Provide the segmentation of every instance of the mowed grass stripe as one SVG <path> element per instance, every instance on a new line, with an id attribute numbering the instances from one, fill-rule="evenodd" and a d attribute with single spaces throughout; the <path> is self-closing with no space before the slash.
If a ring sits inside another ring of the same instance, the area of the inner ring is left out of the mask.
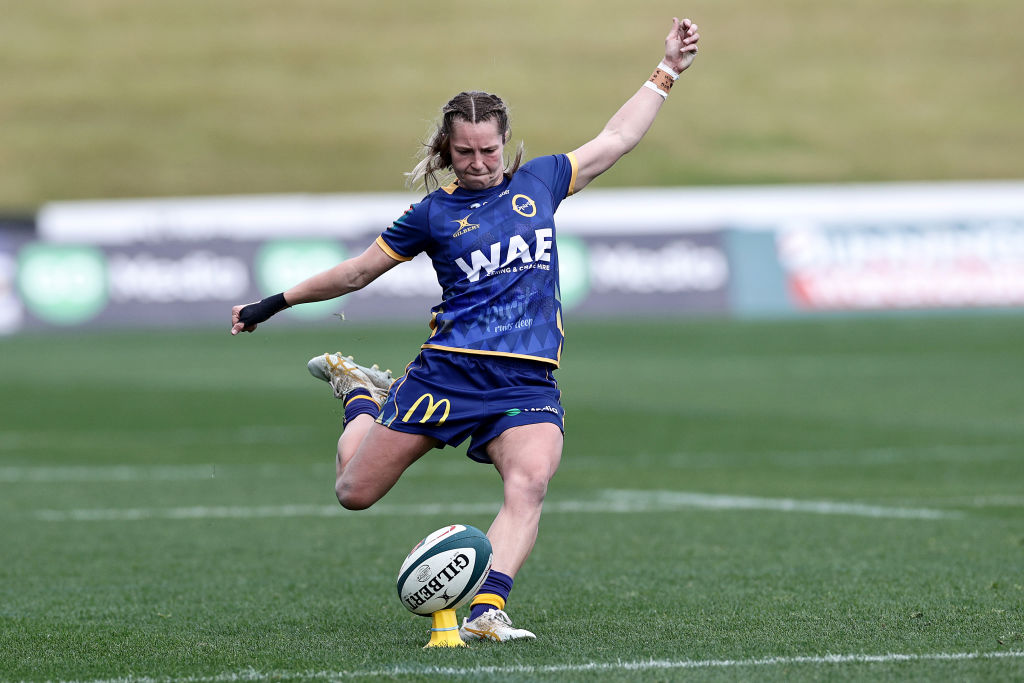
<path id="1" fill-rule="evenodd" d="M 871 654 L 845 654 L 710 660 L 648 660 L 582 663 L 578 664 L 447 667 L 434 666 L 414 667 L 399 666 L 372 670 L 334 671 L 261 671 L 253 668 L 207 676 L 164 677 L 130 676 L 102 679 L 63 680 L 59 683 L 228 683 L 236 681 L 322 680 L 327 681 L 364 678 L 389 678 L 405 676 L 429 676 L 458 677 L 500 675 L 535 675 L 569 673 L 600 673 L 657 671 L 699 669 L 725 669 L 809 665 L 878 664 L 926 662 L 940 662 L 1023 658 L 1024 651 L 1010 651 L 907 654 L 903 653 Z"/>
<path id="2" fill-rule="evenodd" d="M 964 516 L 959 511 L 918 508 L 891 507 L 838 501 L 816 501 L 671 491 L 605 490 L 596 500 L 554 501 L 545 504 L 545 513 L 584 513 L 601 514 L 663 512 L 690 509 L 729 511 L 763 511 L 920 520 L 955 519 Z M 351 513 L 335 505 L 198 506 L 159 508 L 108 508 L 64 510 L 44 509 L 33 511 L 32 516 L 39 521 L 56 522 L 78 521 L 83 522 L 202 519 L 216 518 L 235 519 L 305 517 L 330 517 L 351 514 L 385 516 L 465 515 L 494 513 L 498 503 L 429 503 L 425 504 L 380 504 L 358 513 Z"/>
<path id="3" fill-rule="evenodd" d="M 110 448 L 117 445 L 130 446 L 150 444 L 157 438 L 165 445 L 175 446 L 203 444 L 287 444 L 308 435 L 308 430 L 300 425 L 251 425 L 226 428 L 211 428 L 205 429 L 181 427 L 167 429 L 151 428 L 94 429 L 82 430 L 63 428 L 59 430 L 7 431 L 0 435 L 0 452 L 32 450 L 51 451 L 55 449 L 89 449 Z"/>
<path id="4" fill-rule="evenodd" d="M 711 468 L 748 467 L 752 458 L 763 464 L 790 467 L 817 467 L 832 463 L 885 466 L 897 463 L 1015 461 L 1020 458 L 1020 445 L 1014 443 L 979 445 L 966 444 L 940 444 L 917 446 L 771 451 L 759 453 L 755 456 L 741 452 L 712 452 L 708 451 L 632 454 L 633 464 L 665 464 L 690 468 Z M 129 464 L 23 465 L 0 466 L 0 483 L 26 483 L 160 481 L 193 480 L 225 475 L 236 477 L 278 477 L 286 472 L 295 473 L 295 466 L 262 463 L 250 465 L 236 464 L 201 463 L 189 464 L 133 465 Z M 235 436 L 223 434 L 223 441 L 230 442 L 259 440 L 267 441 L 267 434 L 276 434 L 279 442 L 290 442 L 289 433 L 305 436 L 309 430 L 282 428 L 260 432 L 239 430 Z M 49 448 L 56 435 L 0 435 L 0 450 L 30 443 L 36 448 Z M 133 436 L 113 433 L 62 437 L 63 444 L 99 443 L 103 441 L 153 439 L 154 433 Z M 605 467 L 607 460 L 621 461 L 621 454 L 588 453 L 585 458 L 567 462 L 567 467 L 578 468 Z M 434 463 L 433 470 L 458 470 L 467 463 L 450 462 Z M 177 434 L 182 441 L 201 441 L 203 432 L 197 431 L 192 434 Z M 959 499 L 960 504 L 973 504 L 977 497 Z M 309 464 L 309 469 L 320 472 L 320 466 Z"/>
<path id="5" fill-rule="evenodd" d="M 298 466 L 263 464 L 250 466 L 210 464 L 188 465 L 160 465 L 148 466 L 126 465 L 12 466 L 0 467 L 0 484 L 69 483 L 97 482 L 104 483 L 131 482 L 158 482 L 202 480 L 226 476 L 234 479 L 251 478 L 279 478 L 286 474 L 293 474 L 297 471 L 319 474 L 323 467 L 306 463 Z"/>
<path id="6" fill-rule="evenodd" d="M 830 464 L 869 466 L 883 466 L 905 463 L 964 463 L 1016 461 L 1020 459 L 1020 443 L 1003 443 L 978 445 L 966 444 L 934 444 L 915 446 L 884 446 L 864 448 L 844 448 L 801 450 L 779 450 L 760 452 L 754 456 L 759 463 L 790 467 L 819 467 Z M 718 452 L 700 451 L 648 456 L 650 460 L 689 467 L 701 467 L 722 468 L 732 466 L 748 466 L 753 457 L 747 452 Z"/>

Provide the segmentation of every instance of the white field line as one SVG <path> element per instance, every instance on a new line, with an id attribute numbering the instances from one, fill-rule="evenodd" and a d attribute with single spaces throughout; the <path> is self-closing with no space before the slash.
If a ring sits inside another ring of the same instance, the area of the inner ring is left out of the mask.
<path id="1" fill-rule="evenodd" d="M 994 507 L 992 508 L 1005 507 L 1024 507 L 1024 495 L 993 494 L 989 495 L 981 495 L 957 497 L 938 499 L 934 502 L 938 503 L 961 506 L 968 506 L 981 508 Z"/>
<path id="2" fill-rule="evenodd" d="M 309 504 L 254 506 L 202 506 L 167 508 L 134 508 L 118 509 L 114 508 L 59 510 L 35 510 L 32 516 L 41 521 L 65 522 L 70 521 L 133 521 L 154 519 L 163 520 L 287 518 L 302 517 L 337 517 L 345 515 L 408 516 L 422 516 L 436 514 L 476 514 L 497 513 L 497 504 L 438 504 L 412 505 L 378 505 L 364 511 L 348 512 L 336 504 L 321 505 Z"/>
<path id="3" fill-rule="evenodd" d="M 622 501 L 628 505 L 649 504 L 654 509 L 694 508 L 724 510 L 756 510 L 834 515 L 846 515 L 883 518 L 924 519 L 958 518 L 964 516 L 959 511 L 881 506 L 865 504 L 833 501 L 812 501 L 783 498 L 770 498 L 667 491 L 644 491 L 613 490 L 603 492 L 612 501 Z"/>
<path id="4" fill-rule="evenodd" d="M 184 466 L 179 465 L 159 466 L 138 466 L 117 465 L 113 466 L 10 466 L 0 467 L 0 483 L 54 483 L 156 481 L 178 481 L 214 478 L 217 471 L 217 467 L 206 465 Z"/>
<path id="5" fill-rule="evenodd" d="M 295 471 L 294 467 L 278 464 L 253 465 L 236 463 L 227 465 L 209 464 L 0 466 L 0 483 L 38 483 L 122 481 L 171 481 L 210 478 L 214 471 L 274 476 L 282 470 Z M 125 446 L 154 439 L 181 445 L 196 443 L 291 443 L 304 436 L 305 430 L 288 427 L 244 426 L 227 430 L 198 430 L 184 429 L 134 432 L 114 431 L 55 436 L 42 433 L 13 432 L 0 434 L 0 451 L 67 447 L 69 438 L 75 444 L 97 446 L 113 443 Z M 839 462 L 862 465 L 946 461 L 954 462 L 1017 459 L 1021 458 L 1021 446 L 1015 443 L 974 446 L 949 444 L 915 447 L 789 451 L 770 452 L 759 456 L 759 460 L 787 467 L 817 467 L 826 462 Z M 668 463 L 681 468 L 723 468 L 747 463 L 747 454 L 703 452 L 635 456 L 638 464 Z M 448 460 L 432 464 L 432 472 L 462 469 L 463 463 Z M 1011 494 L 993 506 L 1019 506 L 1024 497 Z M 956 504 L 986 506 L 985 498 L 969 499 L 965 497 L 955 500 Z M 591 462 L 603 459 L 592 456 Z"/>
<path id="6" fill-rule="evenodd" d="M 127 676 L 118 678 L 66 680 L 59 683 L 231 683 L 243 681 L 289 681 L 294 680 L 335 681 L 362 678 L 385 679 L 406 676 L 468 677 L 485 675 L 514 676 L 588 672 L 662 671 L 679 670 L 748 668 L 779 666 L 910 663 L 919 662 L 958 662 L 976 660 L 1015 659 L 1024 657 L 1024 651 L 1001 651 L 997 652 L 981 652 L 865 655 L 861 654 L 779 657 L 726 660 L 644 660 L 534 666 L 528 665 L 455 667 L 425 666 L 420 667 L 398 666 L 391 668 L 345 671 L 262 671 L 252 668 L 206 676 L 170 677 Z"/>
<path id="7" fill-rule="evenodd" d="M 33 466 L 0 466 L 0 484 L 107 483 L 193 481 L 215 479 L 221 477 L 235 479 L 258 477 L 263 478 L 276 478 L 289 474 L 323 476 L 324 468 L 318 465 L 294 466 L 269 463 L 263 464 L 210 464 L 188 465 L 73 465 Z M 907 505 L 926 503 L 948 506 L 981 508 L 1024 507 L 1024 495 L 1008 494 L 993 494 L 942 498 L 925 501 L 907 501 Z M 284 506 L 288 510 L 282 515 L 271 514 L 265 507 L 263 512 L 256 511 L 252 516 L 322 516 L 339 512 L 331 507 L 329 514 L 316 511 L 301 514 L 300 509 L 315 509 L 308 506 Z M 695 499 L 690 507 L 712 507 L 724 505 L 720 495 L 717 500 L 699 501 Z M 616 502 L 622 512 L 629 512 L 629 507 L 638 508 L 644 503 L 635 500 L 630 503 Z M 734 501 L 747 501 L 748 506 L 756 506 L 765 499 L 733 497 Z M 564 511 L 570 511 L 575 504 L 582 508 L 595 502 L 561 503 Z M 818 512 L 825 514 L 842 514 L 827 510 L 836 503 L 828 503 L 826 508 Z M 876 508 L 883 512 L 891 510 L 907 510 L 903 507 Z M 671 493 L 675 496 L 701 496 L 705 494 Z M 775 505 L 786 505 L 785 499 L 775 499 Z M 548 503 L 548 510 L 556 508 L 559 503 Z M 596 504 L 607 507 L 610 503 L 603 501 Z M 910 517 L 921 516 L 910 511 Z M 800 502 L 804 506 L 814 503 Z M 865 508 L 861 514 L 869 514 Z M 894 516 L 885 513 L 878 516 Z"/>
<path id="8" fill-rule="evenodd" d="M 0 466 L 0 484 L 106 483 L 196 481 L 224 477 L 234 479 L 257 477 L 274 478 L 289 474 L 312 474 L 318 477 L 324 473 L 324 468 L 318 465 L 244 464 L 237 463 L 224 465 L 211 463 L 190 465 L 85 465 L 19 466 Z M 1024 496 L 1010 493 L 942 498 L 926 501 L 908 501 L 907 505 L 926 503 L 948 506 L 981 508 L 1024 507 Z M 300 513 L 294 511 L 279 515 L 257 512 L 252 516 L 324 516 L 321 512 Z M 695 500 L 691 507 L 713 507 L 723 502 L 707 501 L 703 505 Z M 563 511 L 569 511 L 573 505 L 585 506 L 596 504 L 565 502 Z M 752 506 L 765 499 L 732 497 L 736 500 L 746 500 Z M 886 507 L 878 510 L 906 510 L 902 507 Z M 672 493 L 671 495 L 700 496 L 705 494 Z M 558 503 L 548 503 L 547 509 L 554 509 Z M 784 500 L 775 499 L 775 505 L 784 505 Z M 285 506 L 290 510 L 309 506 Z M 636 508 L 643 503 L 632 501 L 631 505 Z M 597 503 L 608 507 L 608 501 Z M 629 507 L 620 501 L 617 505 Z M 459 463 L 453 470 L 462 468 Z"/>
<path id="9" fill-rule="evenodd" d="M 831 501 L 808 501 L 668 491 L 639 491 L 609 490 L 602 492 L 598 499 L 586 501 L 554 501 L 544 504 L 545 513 L 630 513 L 665 512 L 692 509 L 727 511 L 736 510 L 753 510 L 900 519 L 920 519 L 925 520 L 961 518 L 962 512 L 931 509 L 891 507 Z M 497 511 L 498 503 L 458 503 L 390 504 L 383 503 L 357 513 L 348 512 L 336 505 L 199 506 L 168 508 L 107 508 L 62 510 L 44 509 L 32 511 L 31 516 L 42 521 L 62 522 L 71 521 L 115 521 L 207 519 L 211 518 L 234 519 L 308 517 L 330 517 L 346 515 L 406 516 L 492 514 Z"/>

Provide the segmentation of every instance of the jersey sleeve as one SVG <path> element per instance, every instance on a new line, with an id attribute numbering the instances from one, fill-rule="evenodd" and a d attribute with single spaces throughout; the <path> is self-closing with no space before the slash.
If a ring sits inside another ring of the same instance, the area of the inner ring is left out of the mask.
<path id="1" fill-rule="evenodd" d="M 428 211 L 429 202 L 425 200 L 413 205 L 377 238 L 376 242 L 384 252 L 397 261 L 409 261 L 425 249 L 429 240 Z"/>
<path id="2" fill-rule="evenodd" d="M 573 153 L 539 157 L 524 164 L 521 170 L 532 174 L 548 187 L 552 194 L 556 208 L 560 201 L 574 193 L 578 169 L 578 163 Z"/>

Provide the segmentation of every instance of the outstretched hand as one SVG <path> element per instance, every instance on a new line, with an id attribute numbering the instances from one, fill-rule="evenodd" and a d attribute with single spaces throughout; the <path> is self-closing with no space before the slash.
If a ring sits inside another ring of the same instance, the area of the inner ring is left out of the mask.
<path id="1" fill-rule="evenodd" d="M 232 307 L 232 322 L 231 335 L 237 335 L 240 331 L 253 332 L 259 323 L 263 322 L 282 310 L 289 307 L 283 291 L 254 303 Z"/>
<path id="2" fill-rule="evenodd" d="M 256 329 L 257 325 L 248 323 L 242 320 L 242 309 L 259 303 L 255 302 L 252 304 L 234 306 L 232 309 L 232 320 L 231 335 L 235 335 L 243 331 L 251 333 Z"/>
<path id="3" fill-rule="evenodd" d="M 673 26 L 665 40 L 665 52 L 664 63 L 678 73 L 683 71 L 691 65 L 698 51 L 698 43 L 700 36 L 698 32 L 698 26 L 689 19 L 683 19 L 673 18 Z"/>

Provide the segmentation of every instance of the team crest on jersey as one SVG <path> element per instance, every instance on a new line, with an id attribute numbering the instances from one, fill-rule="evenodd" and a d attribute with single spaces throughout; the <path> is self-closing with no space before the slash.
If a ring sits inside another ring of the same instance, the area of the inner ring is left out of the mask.
<path id="1" fill-rule="evenodd" d="M 518 194 L 512 197 L 512 207 L 515 212 L 525 217 L 532 217 L 536 215 L 537 209 L 535 202 L 529 196 L 522 194 Z"/>
<path id="2" fill-rule="evenodd" d="M 470 214 L 465 217 L 457 220 L 448 221 L 457 223 L 460 227 L 452 235 L 453 238 L 458 237 L 473 230 L 479 228 L 479 224 L 472 224 L 468 222 L 472 214 Z"/>

